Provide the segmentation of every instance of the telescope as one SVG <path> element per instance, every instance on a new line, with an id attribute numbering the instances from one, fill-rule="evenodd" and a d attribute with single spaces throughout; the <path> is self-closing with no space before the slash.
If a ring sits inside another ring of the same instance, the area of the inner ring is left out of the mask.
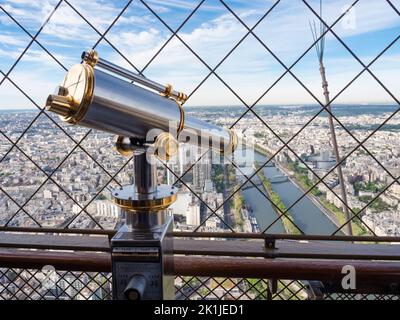
<path id="1" fill-rule="evenodd" d="M 124 154 L 128 154 L 136 148 L 136 143 L 145 142 L 153 143 L 164 152 L 167 159 L 175 154 L 177 147 L 177 142 L 183 142 L 204 147 L 210 147 L 222 153 L 230 153 L 235 149 L 237 142 L 236 136 L 232 130 L 225 129 L 191 117 L 186 116 L 182 104 L 187 100 L 187 95 L 174 90 L 171 85 L 163 86 L 107 61 L 100 59 L 95 51 L 82 53 L 83 63 L 71 67 L 57 93 L 49 96 L 46 103 L 47 110 L 60 114 L 62 120 L 70 124 L 83 126 L 108 132 L 117 135 L 117 150 Z"/>
<path id="2" fill-rule="evenodd" d="M 134 166 L 134 183 L 112 191 L 112 197 L 115 204 L 120 207 L 125 216 L 125 223 L 111 240 L 111 250 L 113 277 L 113 298 L 120 300 L 155 299 L 174 299 L 174 279 L 172 274 L 173 244 L 172 238 L 173 218 L 167 213 L 167 209 L 177 198 L 178 189 L 173 186 L 158 184 L 155 159 L 167 161 L 176 155 L 180 144 L 184 143 L 202 148 L 209 148 L 221 154 L 229 154 L 234 152 L 238 142 L 236 134 L 232 131 L 186 115 L 183 106 L 189 96 L 174 89 L 170 84 L 162 85 L 101 58 L 95 50 L 82 53 L 82 63 L 73 66 L 67 73 L 63 81 L 54 94 L 49 95 L 46 102 L 46 110 L 56 113 L 66 123 L 95 129 L 117 135 L 116 148 L 123 156 L 133 156 Z"/>

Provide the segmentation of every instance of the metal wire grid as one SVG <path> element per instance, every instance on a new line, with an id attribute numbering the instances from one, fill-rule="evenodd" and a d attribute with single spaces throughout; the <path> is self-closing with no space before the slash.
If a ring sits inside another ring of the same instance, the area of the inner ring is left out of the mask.
<path id="1" fill-rule="evenodd" d="M 86 272 L 56 271 L 52 276 L 51 284 L 41 270 L 32 269 L 0 268 L 0 300 L 51 300 L 55 299 L 72 300 L 112 300 L 111 279 L 111 273 Z M 299 300 L 307 298 L 302 284 L 297 281 L 278 281 L 278 290 L 274 293 L 270 292 L 268 280 L 258 279 L 205 278 L 195 277 L 177 277 L 175 282 L 176 300 L 236 300 L 240 299 L 249 300 Z"/>
<path id="2" fill-rule="evenodd" d="M 175 282 L 179 284 L 175 286 L 176 290 L 176 298 L 182 300 L 305 300 L 308 296 L 305 291 L 305 287 L 300 281 L 277 281 L 277 289 L 274 291 L 271 286 L 269 280 L 261 279 L 231 279 L 231 278 L 177 277 Z"/>
<path id="3" fill-rule="evenodd" d="M 397 115 L 399 108 L 394 112 L 380 125 L 361 141 L 330 111 L 329 106 L 320 101 L 295 74 L 292 70 L 325 34 L 331 33 L 343 46 L 362 66 L 362 70 L 331 99 L 331 104 L 357 80 L 360 76 L 366 72 L 372 76 L 377 82 L 391 97 L 396 105 L 400 105 L 399 101 L 395 96 L 369 68 L 398 41 L 400 34 L 391 42 L 366 66 L 359 58 L 334 31 L 333 27 L 343 19 L 350 9 L 356 6 L 359 0 L 353 2 L 346 11 L 335 20 L 332 24 L 328 25 L 310 5 L 306 0 L 302 2 L 326 28 L 325 32 L 304 52 L 289 66 L 285 65 L 281 59 L 252 31 L 279 5 L 280 0 L 276 1 L 260 19 L 250 28 L 225 1 L 219 1 L 245 29 L 246 33 L 219 62 L 212 68 L 183 40 L 178 33 L 202 5 L 205 1 L 200 1 L 182 23 L 175 29 L 171 28 L 160 15 L 156 13 L 146 1 L 140 1 L 149 11 L 159 21 L 170 31 L 171 35 L 150 60 L 140 69 L 106 38 L 107 34 L 131 4 L 132 0 L 128 1 L 107 29 L 102 33 L 80 12 L 67 0 L 60 0 L 43 24 L 35 34 L 31 33 L 23 26 L 2 5 L 0 8 L 31 40 L 7 72 L 0 71 L 3 77 L 0 84 L 7 80 L 32 103 L 40 110 L 36 116 L 25 129 L 15 142 L 2 131 L 0 132 L 11 144 L 10 148 L 1 159 L 2 162 L 14 148 L 26 157 L 46 178 L 33 194 L 21 205 L 0 186 L 0 190 L 19 208 L 8 220 L 7 225 L 21 212 L 25 214 L 40 227 L 40 222 L 30 215 L 24 208 L 42 187 L 49 181 L 53 183 L 61 190 L 80 208 L 81 212 L 63 227 L 69 227 L 78 216 L 84 213 L 93 220 L 94 224 L 100 228 L 104 227 L 86 210 L 89 206 L 107 187 L 111 182 L 120 185 L 116 178 L 119 173 L 127 166 L 131 159 L 127 161 L 113 175 L 101 165 L 82 145 L 91 132 L 91 129 L 80 139 L 74 138 L 36 103 L 25 90 L 16 84 L 10 75 L 30 47 L 34 42 L 42 49 L 62 68 L 67 69 L 37 38 L 62 3 L 66 4 L 88 24 L 99 36 L 92 48 L 96 48 L 103 40 L 115 50 L 127 63 L 139 73 L 143 74 L 153 61 L 164 49 L 171 40 L 177 39 L 208 69 L 209 73 L 195 88 L 189 95 L 189 99 L 213 74 L 247 109 L 231 126 L 232 129 L 246 116 L 250 114 L 259 120 L 282 144 L 278 151 L 264 163 L 237 188 L 231 192 L 221 205 L 214 209 L 199 196 L 183 179 L 204 156 L 206 152 L 181 175 L 179 176 L 165 164 L 164 165 L 177 179 L 176 183 L 182 183 L 211 212 L 195 230 L 199 230 L 212 216 L 217 217 L 226 228 L 234 232 L 233 228 L 217 213 L 224 205 L 228 201 L 248 183 L 252 184 L 280 213 L 279 217 L 261 232 L 268 232 L 275 223 L 287 215 L 290 210 L 313 190 L 315 186 L 322 183 L 345 205 L 342 199 L 323 181 L 330 174 L 358 149 L 364 150 L 393 180 L 357 213 L 352 208 L 348 208 L 354 216 L 332 234 L 337 234 L 342 228 L 356 219 L 368 229 L 370 233 L 375 234 L 361 219 L 359 215 L 395 183 L 399 183 L 399 177 L 395 177 L 364 145 L 371 137 Z M 253 36 L 265 49 L 285 70 L 259 98 L 251 105 L 245 102 L 216 72 L 218 68 L 236 49 L 249 35 Z M 342 158 L 328 173 L 321 177 L 316 174 L 289 145 L 313 120 L 323 112 L 330 113 L 339 126 L 357 142 L 357 146 L 349 153 Z M 321 108 L 302 128 L 286 141 L 279 136 L 263 118 L 258 115 L 254 108 L 288 73 L 315 101 Z M 301 163 L 317 177 L 317 182 L 286 210 L 282 211 L 252 179 L 283 150 L 288 150 L 294 154 L 297 159 Z M 74 147 L 50 174 L 46 172 L 17 144 L 29 129 L 42 114 L 75 143 Z M 88 203 L 82 205 L 73 198 L 53 177 L 59 168 L 65 163 L 75 150 L 79 150 L 85 153 L 108 177 L 108 181 L 91 199 Z M 201 283 L 209 293 L 203 297 L 213 296 L 216 288 L 210 288 L 202 280 Z M 400 16 L 399 11 L 390 0 L 386 0 L 387 4 Z M 283 285 L 281 292 L 291 290 L 293 283 Z M 304 233 L 294 220 L 288 219 L 299 232 Z M 194 287 L 190 282 L 184 280 L 184 287 Z M 241 170 L 232 160 L 228 159 L 236 169 Z M 243 286 L 242 281 L 236 282 L 235 287 Z M 225 280 L 218 281 L 214 280 L 221 287 Z"/>
<path id="4" fill-rule="evenodd" d="M 387 295 L 367 294 L 347 294 L 343 293 L 337 294 L 338 293 L 334 294 L 326 295 L 325 299 L 328 300 L 368 300 L 389 301 L 399 301 L 400 297 L 395 295 Z"/>
<path id="5" fill-rule="evenodd" d="M 172 39 L 176 38 L 209 70 L 209 74 L 203 79 L 189 95 L 189 99 L 212 74 L 219 79 L 229 91 L 233 93 L 247 109 L 235 122 L 231 127 L 232 128 L 245 116 L 250 113 L 263 123 L 266 128 L 283 144 L 279 150 L 230 194 L 218 208 L 213 209 L 186 183 L 182 179 L 194 166 L 197 162 L 193 164 L 180 176 L 176 175 L 169 167 L 165 165 L 166 169 L 172 172 L 180 183 L 184 185 L 195 195 L 198 200 L 204 204 L 211 213 L 195 230 L 199 230 L 212 216 L 216 216 L 227 229 L 234 231 L 217 212 L 228 201 L 248 183 L 252 184 L 275 208 L 280 214 L 275 221 L 262 231 L 267 232 L 274 224 L 285 216 L 298 203 L 311 192 L 314 187 L 322 183 L 345 205 L 342 199 L 328 186 L 324 180 L 330 174 L 360 147 L 394 180 L 379 193 L 356 214 L 352 208 L 348 208 L 354 216 L 334 232 L 335 234 L 352 221 L 357 218 L 371 233 L 375 234 L 359 217 L 361 212 L 368 207 L 395 183 L 399 183 L 398 179 L 378 161 L 374 155 L 364 146 L 365 142 L 387 123 L 397 114 L 397 110 L 377 128 L 368 135 L 363 141 L 359 141 L 341 122 L 307 87 L 292 71 L 293 67 L 303 58 L 324 35 L 330 32 L 361 65 L 364 69 L 331 100 L 331 104 L 366 71 L 372 76 L 393 99 L 396 104 L 400 104 L 398 100 L 374 74 L 369 68 L 388 50 L 396 43 L 400 35 L 395 38 L 381 53 L 366 66 L 332 29 L 358 1 L 354 1 L 344 13 L 329 26 L 305 0 L 304 5 L 326 26 L 326 31 L 290 66 L 286 66 L 280 59 L 253 31 L 274 9 L 281 1 L 276 1 L 262 17 L 250 28 L 224 0 L 220 2 L 248 31 L 240 40 L 213 69 L 180 37 L 178 33 L 205 1 L 200 2 L 175 31 L 144 1 L 140 2 L 171 32 L 171 36 L 144 67 L 140 70 L 107 39 L 106 35 L 130 5 L 133 1 L 128 1 L 121 11 L 106 30 L 102 33 L 72 5 L 66 0 L 61 0 L 56 6 L 39 30 L 34 36 L 16 20 L 4 7 L 0 7 L 2 11 L 20 27 L 31 39 L 28 45 L 6 74 L 2 71 L 3 78 L 0 85 L 7 79 L 37 107 L 40 111 L 14 143 L 4 132 L 0 132 L 11 144 L 11 148 L 3 156 L 2 161 L 14 147 L 31 161 L 37 169 L 45 174 L 46 178 L 33 194 L 21 205 L 17 202 L 2 188 L 0 190 L 14 202 L 18 209 L 10 218 L 6 225 L 22 211 L 39 226 L 42 225 L 23 208 L 33 198 L 43 185 L 50 181 L 62 190 L 82 210 L 78 215 L 86 213 L 98 227 L 103 228 L 98 222 L 87 210 L 89 206 L 105 189 L 112 182 L 119 183 L 115 178 L 125 167 L 130 162 L 128 161 L 114 174 L 109 173 L 81 144 L 92 131 L 88 131 L 78 142 L 50 116 L 30 98 L 28 94 L 13 81 L 9 75 L 29 48 L 35 42 L 61 67 L 66 70 L 65 66 L 47 49 L 36 39 L 55 12 L 64 1 L 75 12 L 100 36 L 92 48 L 97 47 L 102 40 L 106 41 L 118 54 L 137 71 L 142 74 Z M 215 71 L 235 50 L 250 34 L 267 50 L 286 71 L 251 105 L 248 105 Z M 255 112 L 254 108 L 267 93 L 288 73 L 304 88 L 321 107 L 320 111 L 314 116 L 296 133 L 286 142 Z M 314 119 L 324 111 L 328 112 L 342 128 L 357 142 L 357 146 L 349 153 L 326 174 L 322 178 L 313 171 L 289 145 Z M 286 149 L 293 153 L 300 162 L 317 177 L 317 182 L 286 210 L 282 211 L 269 197 L 262 189 L 251 180 L 283 150 Z M 19 147 L 18 143 L 29 129 L 42 114 L 43 114 L 74 142 L 75 146 L 50 174 L 46 172 Z M 76 149 L 81 150 L 102 169 L 109 179 L 107 182 L 87 204 L 83 206 L 79 203 L 58 183 L 54 180 L 53 175 L 65 162 Z M 399 11 L 390 0 L 386 1 L 399 16 Z M 293 220 L 288 219 L 299 232 L 304 233 Z M 74 219 L 64 226 L 68 228 Z M 233 166 L 240 170 L 232 161 Z M 202 155 L 197 161 L 201 161 Z"/>
<path id="6" fill-rule="evenodd" d="M 112 298 L 111 293 L 111 274 L 107 273 L 97 273 L 61 271 L 56 270 L 51 279 L 46 279 L 46 275 L 41 270 L 25 269 L 10 269 L 0 268 L 0 300 L 52 300 L 56 299 L 71 300 L 108 300 Z"/>
<path id="7" fill-rule="evenodd" d="M 52 300 L 56 299 L 69 300 L 112 300 L 111 273 L 86 272 L 56 271 L 50 283 L 46 281 L 42 270 L 32 269 L 0 268 L 0 300 Z M 276 291 L 271 290 L 270 280 L 257 279 L 209 278 L 197 277 L 176 277 L 175 286 L 176 300 L 303 300 L 310 299 L 304 284 L 299 281 L 278 280 Z M 324 295 L 323 299 L 330 300 L 400 300 L 398 295 L 358 294 L 335 293 Z"/>

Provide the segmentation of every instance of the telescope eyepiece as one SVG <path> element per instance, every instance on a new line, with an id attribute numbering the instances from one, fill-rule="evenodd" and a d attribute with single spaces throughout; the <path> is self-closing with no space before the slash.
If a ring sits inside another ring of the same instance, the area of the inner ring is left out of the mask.
<path id="1" fill-rule="evenodd" d="M 51 94 L 53 95 L 49 95 L 46 101 L 46 110 L 49 111 L 53 112 L 63 117 L 67 117 L 70 116 L 73 111 L 73 102 L 71 97 L 70 96 L 66 96 Z"/>
<path id="2" fill-rule="evenodd" d="M 92 102 L 94 86 L 94 76 L 93 67 L 85 63 L 86 64 L 78 64 L 73 66 L 67 73 L 61 86 L 57 87 L 56 94 L 49 95 L 46 101 L 46 110 L 53 112 L 59 115 L 63 121 L 73 124 L 79 123 L 85 115 L 87 110 Z"/>

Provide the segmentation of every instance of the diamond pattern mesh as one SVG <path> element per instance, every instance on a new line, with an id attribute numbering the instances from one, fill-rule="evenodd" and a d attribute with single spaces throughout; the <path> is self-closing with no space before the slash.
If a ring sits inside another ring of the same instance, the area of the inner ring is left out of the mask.
<path id="1" fill-rule="evenodd" d="M 235 115 L 232 120 L 218 123 L 242 132 L 244 127 L 262 128 L 255 136 L 259 140 L 268 141 L 267 156 L 256 162 L 249 173 L 234 159 L 225 159 L 227 164 L 213 168 L 213 181 L 221 197 L 206 196 L 190 183 L 196 173 L 201 160 L 209 156 L 209 151 L 197 156 L 190 165 L 180 171 L 165 162 L 159 170 L 199 203 L 202 214 L 192 229 L 196 231 L 218 230 L 273 233 L 328 234 L 333 236 L 345 233 L 350 224 L 355 235 L 382 235 L 373 222 L 375 216 L 399 210 L 391 195 L 400 193 L 398 156 L 399 94 L 376 67 L 398 44 L 398 29 L 367 58 L 355 50 L 352 41 L 342 36 L 337 26 L 351 14 L 351 9 L 362 10 L 368 1 L 351 1 L 343 13 L 335 17 L 321 17 L 315 0 L 299 0 L 299 24 L 313 20 L 325 26 L 324 33 L 317 39 L 303 37 L 293 44 L 297 49 L 289 54 L 270 39 L 279 27 L 272 22 L 286 1 L 268 2 L 264 10 L 246 16 L 238 3 L 227 1 L 194 1 L 183 5 L 173 19 L 167 9 L 150 0 L 137 0 L 96 3 L 68 0 L 47 0 L 43 6 L 32 6 L 32 17 L 23 16 L 22 8 L 16 7 L 5 0 L 0 2 L 0 23 L 18 33 L 19 37 L 11 42 L 8 34 L 3 34 L 4 44 L 0 44 L 0 54 L 6 49 L 9 53 L 0 65 L 0 93 L 36 110 L 27 112 L 18 106 L 0 106 L 14 109 L 11 116 L 0 112 L 0 171 L 1 175 L 0 196 L 2 212 L 0 224 L 4 226 L 24 226 L 66 228 L 114 228 L 119 216 L 106 205 L 110 189 L 131 182 L 133 160 L 120 157 L 113 149 L 113 136 L 92 130 L 67 127 L 43 109 L 44 98 L 39 93 L 37 83 L 52 91 L 55 83 L 43 81 L 43 74 L 51 74 L 60 78 L 76 60 L 82 50 L 91 47 L 125 67 L 151 78 L 156 73 L 160 82 L 173 81 L 174 85 L 190 94 L 187 105 L 196 105 L 199 93 L 207 92 L 209 87 L 216 87 L 222 95 L 231 97 L 242 107 L 225 109 Z M 307 64 L 317 42 L 326 34 L 357 66 L 346 73 L 346 83 L 332 85 L 330 105 L 326 105 L 321 98 L 322 90 L 302 75 L 299 66 Z M 269 298 L 267 281 L 244 279 L 204 279 L 178 277 L 177 282 L 177 297 L 187 299 L 250 299 Z M 357 92 L 362 81 L 368 81 L 389 98 L 394 107 L 374 119 L 373 125 L 362 131 L 358 131 L 351 118 L 339 116 L 330 106 Z M 325 123 L 329 114 L 333 119 L 340 144 L 341 161 L 324 171 L 311 166 L 297 146 L 306 139 L 324 139 L 326 147 L 330 149 L 330 137 L 327 130 L 324 137 L 317 137 L 312 129 Z M 272 97 L 287 92 L 289 87 L 315 103 L 301 124 L 295 121 L 290 131 L 281 127 L 262 106 Z M 97 291 L 91 291 L 91 284 L 99 284 L 102 298 L 109 297 L 109 275 L 68 273 L 60 273 L 65 288 L 55 293 L 68 298 L 93 298 Z M 358 161 L 371 170 L 362 173 L 372 181 L 372 177 L 378 177 L 379 184 L 369 183 L 365 185 L 354 183 L 366 195 L 345 203 L 335 182 L 337 169 L 340 165 L 345 172 Z M 212 10 L 224 15 L 229 26 L 238 30 L 230 39 L 229 49 L 201 37 L 188 37 L 187 31 L 194 23 L 206 25 L 213 19 Z M 37 290 L 34 270 L 9 270 L 3 272 L 4 279 L 19 278 L 2 289 L 1 296 L 9 298 L 45 298 L 48 293 Z M 279 186 L 269 184 L 264 172 L 277 165 L 295 181 L 297 186 L 291 199 L 277 196 Z M 256 226 L 243 220 L 254 210 L 243 204 L 243 196 L 248 189 L 255 190 L 258 201 L 276 214 Z M 251 50 L 263 52 L 268 62 L 276 66 L 273 73 L 259 77 L 263 84 L 258 88 L 246 88 L 246 77 L 256 76 L 265 66 L 252 64 Z M 274 299 L 305 298 L 301 282 L 280 282 Z M 382 0 L 380 6 L 390 18 L 399 19 L 399 2 Z M 146 43 L 149 32 L 162 44 L 133 53 L 131 43 Z M 320 219 L 318 231 L 309 228 L 303 219 L 308 216 L 312 219 Z M 135 39 L 125 29 L 131 25 L 144 27 Z M 239 59 L 246 68 L 240 77 L 231 70 Z M 43 62 L 43 72 L 33 72 L 28 66 L 35 61 Z M 310 201 L 323 212 L 324 218 L 318 218 L 306 203 Z M 79 44 L 79 51 L 69 54 L 67 49 L 71 41 L 71 46 Z M 349 207 L 350 219 L 343 214 L 343 206 Z M 395 235 L 400 231 L 388 229 L 385 235 Z M 241 179 L 232 178 L 232 172 L 240 173 Z M 383 157 L 383 150 L 390 150 L 391 156 Z M 195 109 L 188 108 L 188 112 L 200 116 Z M 190 62 L 191 69 L 184 69 L 185 62 Z M 86 289 L 81 293 L 77 289 L 81 284 Z M 98 19 L 99 11 L 108 14 Z M 219 101 L 217 95 L 210 101 Z"/>

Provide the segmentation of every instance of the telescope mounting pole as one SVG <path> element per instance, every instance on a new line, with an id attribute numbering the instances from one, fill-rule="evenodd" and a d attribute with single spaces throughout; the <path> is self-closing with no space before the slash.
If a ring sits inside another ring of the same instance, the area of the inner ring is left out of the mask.
<path id="1" fill-rule="evenodd" d="M 174 299 L 174 278 L 172 274 L 171 265 L 173 250 L 172 236 L 173 226 L 173 217 L 167 214 L 167 207 L 176 200 L 177 188 L 157 183 L 157 173 L 156 158 L 150 147 L 141 147 L 134 152 L 134 184 L 122 187 L 112 192 L 113 200 L 125 213 L 125 224 L 111 240 L 112 263 L 113 273 L 113 297 L 118 300 L 161 299 Z"/>

